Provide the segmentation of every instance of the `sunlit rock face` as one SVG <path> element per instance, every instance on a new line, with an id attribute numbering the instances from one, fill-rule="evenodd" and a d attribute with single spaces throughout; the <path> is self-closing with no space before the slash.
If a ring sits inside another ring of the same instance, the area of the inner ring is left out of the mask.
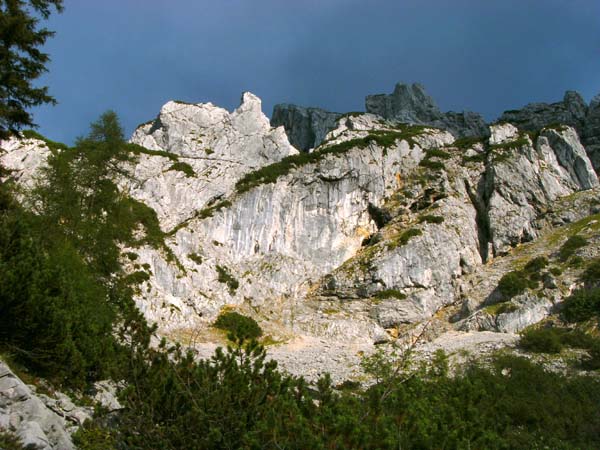
<path id="1" fill-rule="evenodd" d="M 576 130 L 569 126 L 550 126 L 532 133 L 520 130 L 517 124 L 500 123 L 487 129 L 483 138 L 457 141 L 451 132 L 425 126 L 411 126 L 382 117 L 383 112 L 339 116 L 318 147 L 302 154 L 290 144 L 283 127 L 273 128 L 262 111 L 258 97 L 246 92 L 239 107 L 232 113 L 211 104 L 166 103 L 155 120 L 139 127 L 130 138 L 138 157 L 123 167 L 128 174 L 117 181 L 122 191 L 156 210 L 169 252 L 148 247 L 122 249 L 138 257 L 124 260 L 127 270 L 146 270 L 150 278 L 138 286 L 137 305 L 165 334 L 206 329 L 224 307 L 235 307 L 253 316 L 274 335 L 306 335 L 338 342 L 380 342 L 396 338 L 399 327 L 423 324 L 444 308 L 465 301 L 474 329 L 514 332 L 550 313 L 550 306 L 534 304 L 531 295 L 523 297 L 521 313 L 506 316 L 495 322 L 475 309 L 485 300 L 469 301 L 465 280 L 482 272 L 489 263 L 503 258 L 523 243 L 534 241 L 544 234 L 543 220 L 560 200 L 598 186 L 598 180 Z M 30 184 L 51 152 L 42 141 L 32 140 L 2 142 L 1 162 L 22 185 Z M 419 114 L 437 114 L 437 107 L 417 95 L 423 91 L 413 88 L 414 99 L 427 105 Z"/>
<path id="2" fill-rule="evenodd" d="M 157 211 L 163 229 L 167 230 L 188 218 L 211 202 L 232 193 L 234 184 L 243 174 L 279 160 L 284 157 L 299 153 L 289 143 L 283 128 L 271 128 L 267 117 L 262 113 L 260 99 L 250 93 L 244 93 L 239 107 L 231 113 L 210 103 L 202 104 L 186 104 L 172 101 L 164 105 L 156 119 L 137 128 L 130 141 L 150 150 L 165 152 L 163 157 L 141 153 L 139 163 L 132 174 L 132 181 L 126 180 L 123 187 L 133 196 L 145 202 Z M 187 173 L 172 169 L 176 161 L 190 166 L 193 172 Z"/>

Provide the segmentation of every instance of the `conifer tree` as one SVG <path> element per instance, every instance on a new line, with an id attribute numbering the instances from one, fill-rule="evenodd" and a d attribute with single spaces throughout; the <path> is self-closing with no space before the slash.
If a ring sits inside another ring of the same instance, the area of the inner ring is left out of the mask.
<path id="1" fill-rule="evenodd" d="M 53 32 L 40 26 L 40 19 L 47 19 L 53 8 L 60 12 L 63 8 L 63 0 L 0 0 L 0 138 L 6 138 L 18 132 L 21 128 L 35 126 L 30 108 L 48 103 L 55 104 L 55 99 L 49 95 L 47 87 L 36 87 L 31 83 L 47 71 L 46 65 L 49 61 L 49 56 L 40 50 L 48 38 L 52 36 Z"/>

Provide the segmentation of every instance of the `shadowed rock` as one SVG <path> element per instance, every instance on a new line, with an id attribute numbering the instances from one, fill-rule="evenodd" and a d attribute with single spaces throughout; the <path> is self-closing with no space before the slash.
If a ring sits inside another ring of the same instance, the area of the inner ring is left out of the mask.
<path id="1" fill-rule="evenodd" d="M 423 86 L 416 83 L 411 85 L 398 83 L 391 94 L 368 95 L 365 102 L 367 112 L 378 115 L 386 119 L 400 122 L 434 126 L 449 131 L 457 137 L 487 136 L 489 132 L 486 122 L 481 115 L 471 112 L 441 112 L 434 100 L 426 93 Z"/>
<path id="2" fill-rule="evenodd" d="M 307 108 L 289 104 L 277 104 L 274 108 L 270 126 L 275 127 L 283 126 L 290 142 L 293 146 L 300 150 L 307 151 L 318 146 L 324 139 L 326 134 L 334 128 L 337 120 L 341 114 L 324 110 L 319 108 Z"/>

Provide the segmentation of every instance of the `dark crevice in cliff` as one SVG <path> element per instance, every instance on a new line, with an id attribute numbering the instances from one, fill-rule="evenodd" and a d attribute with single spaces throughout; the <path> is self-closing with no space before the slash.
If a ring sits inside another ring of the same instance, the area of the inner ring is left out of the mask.
<path id="1" fill-rule="evenodd" d="M 479 247 L 479 251 L 483 264 L 490 258 L 489 251 L 490 244 L 492 241 L 492 236 L 488 211 L 489 211 L 488 207 L 489 197 L 486 193 L 486 181 L 487 169 L 479 182 L 476 190 L 474 190 L 468 180 L 464 180 L 466 191 L 473 206 L 476 212 L 476 222 L 478 234 Z"/>

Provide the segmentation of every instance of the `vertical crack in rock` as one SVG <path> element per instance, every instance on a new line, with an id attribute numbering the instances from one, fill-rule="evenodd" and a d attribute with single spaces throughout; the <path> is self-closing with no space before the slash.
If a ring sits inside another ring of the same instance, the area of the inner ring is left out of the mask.
<path id="1" fill-rule="evenodd" d="M 465 188 L 471 202 L 476 212 L 476 222 L 478 234 L 479 248 L 479 252 L 483 263 L 487 262 L 490 255 L 489 254 L 490 244 L 492 240 L 488 210 L 489 195 L 486 195 L 486 183 L 488 171 L 487 170 L 479 181 L 476 192 L 467 179 L 464 180 Z"/>

